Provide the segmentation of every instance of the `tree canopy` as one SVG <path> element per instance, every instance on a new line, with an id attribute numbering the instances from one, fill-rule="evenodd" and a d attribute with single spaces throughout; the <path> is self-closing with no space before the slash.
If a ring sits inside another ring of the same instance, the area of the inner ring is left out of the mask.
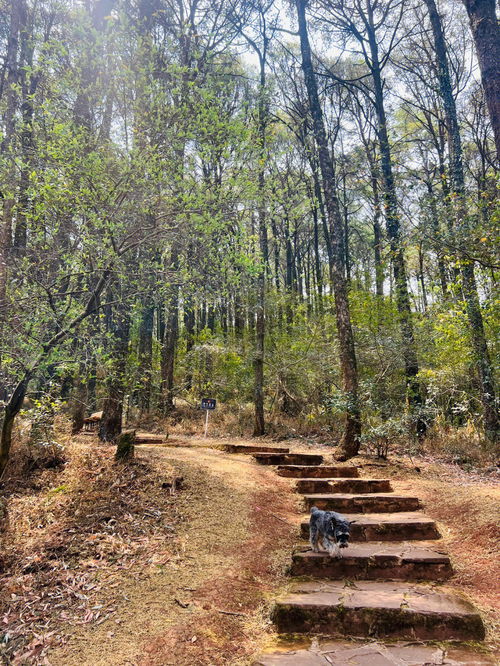
<path id="1" fill-rule="evenodd" d="M 498 47 L 500 37 L 488 3 L 424 0 L 301 0 L 291 3 L 268 0 L 93 0 L 84 3 L 61 0 L 0 0 L 0 68 L 0 398 L 2 406 L 1 474 L 7 464 L 13 424 L 28 394 L 42 405 L 63 401 L 71 411 L 76 431 L 90 412 L 103 408 L 100 437 L 113 442 L 121 430 L 124 409 L 138 417 L 172 415 L 180 399 L 191 402 L 208 393 L 233 407 L 254 403 L 254 434 L 263 435 L 277 419 L 292 419 L 341 441 L 341 456 L 354 455 L 364 438 L 398 430 L 421 442 L 433 428 L 473 427 L 488 447 L 498 441 L 499 425 L 494 373 L 498 350 L 498 101 L 488 51 Z M 488 31 L 476 27 L 481 10 L 488 17 Z"/>

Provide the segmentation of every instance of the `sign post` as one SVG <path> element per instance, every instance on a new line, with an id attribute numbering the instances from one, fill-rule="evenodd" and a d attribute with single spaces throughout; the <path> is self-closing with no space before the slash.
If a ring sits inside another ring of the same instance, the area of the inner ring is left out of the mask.
<path id="1" fill-rule="evenodd" d="M 206 438 L 208 429 L 209 411 L 216 409 L 216 400 L 211 398 L 202 398 L 201 403 L 201 409 L 206 410 L 205 425 L 204 438 Z"/>

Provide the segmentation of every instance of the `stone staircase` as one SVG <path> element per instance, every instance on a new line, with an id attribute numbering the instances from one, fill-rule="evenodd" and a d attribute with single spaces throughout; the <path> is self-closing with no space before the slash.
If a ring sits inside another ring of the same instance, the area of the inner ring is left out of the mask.
<path id="1" fill-rule="evenodd" d="M 480 615 L 472 605 L 456 593 L 439 585 L 453 574 L 450 558 L 439 549 L 440 534 L 434 521 L 421 512 L 421 503 L 417 497 L 395 494 L 388 479 L 360 479 L 357 468 L 351 466 L 324 464 L 324 456 L 300 453 L 257 453 L 253 457 L 258 464 L 273 465 L 280 476 L 294 479 L 295 490 L 301 494 L 304 512 L 299 531 L 304 542 L 293 551 L 290 572 L 294 578 L 289 593 L 275 603 L 272 618 L 279 634 L 314 638 L 309 648 L 282 649 L 262 655 L 256 663 L 260 666 L 374 665 L 465 664 L 494 664 L 487 656 L 465 650 L 425 648 L 425 661 L 419 661 L 424 653 L 422 645 L 384 644 L 383 641 L 476 641 L 484 639 L 485 631 Z M 312 506 L 340 512 L 352 521 L 350 545 L 339 559 L 330 557 L 326 552 L 313 553 L 305 542 L 309 535 L 308 513 Z M 346 637 L 371 642 L 345 643 Z"/>

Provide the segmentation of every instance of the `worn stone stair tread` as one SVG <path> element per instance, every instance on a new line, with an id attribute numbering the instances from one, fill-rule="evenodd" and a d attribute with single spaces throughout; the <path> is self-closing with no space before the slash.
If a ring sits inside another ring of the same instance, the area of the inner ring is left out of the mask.
<path id="1" fill-rule="evenodd" d="M 485 633 L 483 623 L 477 610 L 466 600 L 452 592 L 420 584 L 407 584 L 373 581 L 357 581 L 348 585 L 341 582 L 312 581 L 295 583 L 290 593 L 275 604 L 273 615 L 274 622 L 281 633 L 302 633 L 307 632 L 335 636 L 339 635 L 385 637 L 431 640 L 483 640 Z"/>
<path id="2" fill-rule="evenodd" d="M 300 464 L 317 465 L 321 465 L 325 459 L 321 454 L 299 453 L 288 453 L 284 454 L 280 453 L 256 453 L 252 455 L 256 461 L 261 464 L 272 465 Z"/>
<path id="3" fill-rule="evenodd" d="M 289 453 L 289 448 L 285 447 L 266 446 L 254 445 L 232 444 L 223 444 L 217 447 L 217 448 L 228 453 L 241 453 L 245 454 L 264 453 L 281 453 L 279 454 Z"/>
<path id="4" fill-rule="evenodd" d="M 304 478 L 296 480 L 295 487 L 297 492 L 306 494 L 317 493 L 371 493 L 376 492 L 380 493 L 389 492 L 394 492 L 389 479 L 373 479 L 336 477 L 338 478 Z"/>
<path id="5" fill-rule="evenodd" d="M 285 465 L 278 465 L 275 471 L 279 475 L 284 477 L 293 478 L 357 478 L 359 475 L 358 468 L 353 466 L 329 465 Z"/>
<path id="6" fill-rule="evenodd" d="M 141 432 L 137 432 L 135 442 L 136 444 L 147 443 L 164 443 L 167 439 L 166 435 L 161 434 L 145 433 Z"/>
<path id="7" fill-rule="evenodd" d="M 316 553 L 309 549 L 296 551 L 292 557 L 291 574 L 295 576 L 309 576 L 317 578 L 344 579 L 344 578 L 356 580 L 361 579 L 423 580 L 442 581 L 448 579 L 453 573 L 450 560 L 447 554 L 428 546 L 424 543 L 413 542 L 407 543 L 370 542 L 352 544 L 347 548 L 343 549 L 341 558 L 331 557 L 325 550 Z"/>
<path id="8" fill-rule="evenodd" d="M 416 511 L 422 508 L 420 501 L 417 497 L 404 496 L 394 494 L 376 493 L 368 494 L 307 494 L 303 495 L 304 502 L 306 509 L 316 506 L 321 509 L 338 511 L 342 513 L 347 512 L 365 513 L 384 512 Z"/>
<path id="9" fill-rule="evenodd" d="M 453 646 L 429 645 L 401 642 L 386 644 L 376 641 L 365 642 L 355 641 L 319 641 L 309 647 L 305 646 L 292 650 L 281 650 L 271 649 L 257 658 L 253 666 L 333 666 L 402 666 L 490 666 L 496 663 L 494 658 L 486 654 L 475 652 L 468 648 Z"/>
<path id="10" fill-rule="evenodd" d="M 396 513 L 377 513 L 355 514 L 347 513 L 342 514 L 350 521 L 356 521 L 351 525 L 350 534 L 350 540 L 355 542 L 374 541 L 422 540 L 439 539 L 440 535 L 434 520 L 419 512 L 398 512 Z M 301 537 L 309 539 L 309 516 L 303 516 L 301 523 Z"/>

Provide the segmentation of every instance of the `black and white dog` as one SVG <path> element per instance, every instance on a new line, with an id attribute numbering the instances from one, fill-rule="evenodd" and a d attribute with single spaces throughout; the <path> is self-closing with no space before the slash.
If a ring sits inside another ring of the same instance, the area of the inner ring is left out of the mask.
<path id="1" fill-rule="evenodd" d="M 348 547 L 348 542 L 350 534 L 350 525 L 356 521 L 349 522 L 345 517 L 338 513 L 330 511 L 323 511 L 314 506 L 311 508 L 310 523 L 310 542 L 313 552 L 319 552 L 318 544 L 321 538 L 324 549 L 332 556 L 342 557 L 341 549 Z"/>

